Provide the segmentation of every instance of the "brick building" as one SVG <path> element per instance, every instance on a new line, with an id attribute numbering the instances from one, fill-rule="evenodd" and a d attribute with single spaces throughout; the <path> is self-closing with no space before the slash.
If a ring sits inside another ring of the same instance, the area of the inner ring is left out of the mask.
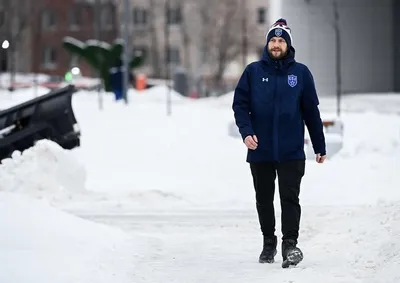
<path id="1" fill-rule="evenodd" d="M 29 14 L 30 23 L 17 43 L 7 50 L 7 70 L 10 70 L 10 62 L 14 62 L 15 71 L 40 73 L 63 76 L 71 67 L 79 66 L 84 76 L 91 76 L 95 75 L 85 63 L 78 62 L 65 51 L 62 46 L 62 41 L 65 36 L 69 36 L 84 40 L 96 38 L 109 42 L 119 37 L 124 25 L 123 21 L 124 13 L 123 1 L 107 0 L 12 0 L 19 9 L 23 7 Z M 206 53 L 212 48 L 206 40 L 200 40 L 198 34 L 202 33 L 204 29 L 201 23 L 199 7 L 199 1 L 193 0 L 176 1 L 170 0 L 170 7 L 167 13 L 165 7 L 166 0 L 130 0 L 130 22 L 129 26 L 132 50 L 143 52 L 146 56 L 146 63 L 139 71 L 153 77 L 165 77 L 167 69 L 172 71 L 175 67 L 184 66 L 192 75 L 201 73 L 205 77 L 211 74 L 216 68 L 215 64 L 216 59 Z M 269 24 L 267 16 L 269 1 L 261 0 L 237 0 L 246 7 L 239 7 L 239 16 L 246 15 L 246 30 L 252 34 L 247 36 L 247 62 L 256 59 L 265 43 L 265 33 Z M 226 73 L 235 81 L 238 75 L 243 70 L 243 61 L 242 54 L 237 54 L 235 62 L 230 63 Z M 169 33 L 169 44 L 165 44 L 165 33 L 167 29 Z M 241 36 L 243 31 L 238 25 L 237 33 Z M 0 29 L 0 41 L 4 34 Z M 237 42 L 234 46 L 240 46 L 241 42 Z M 16 54 L 11 61 L 11 54 Z M 21 5 L 21 1 L 25 1 L 25 5 Z M 5 15 L 11 15 L 8 10 Z"/>
<path id="2" fill-rule="evenodd" d="M 70 36 L 83 41 L 90 39 L 97 39 L 111 42 L 118 37 L 118 32 L 115 6 L 111 0 L 38 0 L 34 1 L 24 0 L 19 0 L 27 2 L 25 6 L 30 15 L 19 14 L 23 18 L 29 15 L 28 25 L 23 29 L 22 34 L 16 43 L 11 42 L 12 48 L 7 49 L 7 55 L 2 50 L 3 57 L 7 56 L 7 69 L 9 70 L 14 62 L 14 69 L 18 72 L 29 72 L 42 73 L 51 75 L 62 76 L 72 67 L 79 67 L 84 76 L 90 76 L 94 75 L 89 66 L 81 60 L 72 57 L 62 46 L 62 41 L 65 36 Z M 10 37 L 4 30 L 10 30 L 5 24 L 2 33 L 0 29 L 0 39 Z M 13 14 L 6 10 L 4 14 L 7 16 Z M 14 60 L 12 60 L 12 54 L 14 54 Z"/>

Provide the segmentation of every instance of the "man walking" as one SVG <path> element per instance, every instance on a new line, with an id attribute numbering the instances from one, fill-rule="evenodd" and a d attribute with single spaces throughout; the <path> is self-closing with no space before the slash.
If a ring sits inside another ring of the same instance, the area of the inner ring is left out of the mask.
<path id="1" fill-rule="evenodd" d="M 285 19 L 279 19 L 269 30 L 266 36 L 266 44 L 261 60 L 249 64 L 245 69 L 236 87 L 232 106 L 236 123 L 244 142 L 248 149 L 246 161 L 250 164 L 250 168 L 253 179 L 258 217 L 263 237 L 263 249 L 259 257 L 259 263 L 273 263 L 277 250 L 277 238 L 275 234 L 275 215 L 274 208 L 275 180 L 278 176 L 278 181 L 281 207 L 282 235 L 282 254 L 283 260 L 282 267 L 286 268 L 292 265 L 297 265 L 303 258 L 303 253 L 297 246 L 301 209 L 299 202 L 300 184 L 305 171 L 304 133 L 306 125 L 310 135 L 317 162 L 322 164 L 326 157 L 326 148 L 323 127 L 318 107 L 319 102 L 314 83 L 313 77 L 308 67 L 295 61 L 295 50 L 292 45 L 293 41 L 290 29 Z"/>

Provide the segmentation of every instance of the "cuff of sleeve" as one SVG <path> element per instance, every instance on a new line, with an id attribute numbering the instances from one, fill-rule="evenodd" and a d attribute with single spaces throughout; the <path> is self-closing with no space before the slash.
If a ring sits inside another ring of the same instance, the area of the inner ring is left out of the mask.
<path id="1" fill-rule="evenodd" d="M 254 134 L 254 132 L 252 130 L 248 129 L 248 130 L 241 132 L 242 140 L 244 141 L 245 138 L 250 135 L 251 136 L 255 135 Z"/>
<path id="2" fill-rule="evenodd" d="M 314 150 L 315 154 L 320 154 L 321 156 L 325 156 L 326 154 L 326 150 Z"/>

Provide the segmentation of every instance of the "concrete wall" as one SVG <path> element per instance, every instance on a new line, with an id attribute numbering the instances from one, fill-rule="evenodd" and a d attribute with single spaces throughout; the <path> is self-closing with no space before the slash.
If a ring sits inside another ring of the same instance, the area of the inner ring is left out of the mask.
<path id="1" fill-rule="evenodd" d="M 394 47 L 394 69 L 395 67 L 394 74 L 394 89 L 396 92 L 400 92 L 400 1 L 396 0 L 392 0 L 393 2 L 393 15 L 392 13 L 394 20 L 393 39 L 395 40 Z"/>
<path id="2" fill-rule="evenodd" d="M 393 91 L 395 86 L 395 65 L 400 63 L 398 58 L 395 64 L 394 57 L 395 39 L 393 3 L 396 0 L 338 0 L 341 36 L 342 93 L 375 92 L 386 92 Z M 273 8 L 271 16 L 275 18 L 282 16 L 286 18 L 293 34 L 297 60 L 308 65 L 312 71 L 320 94 L 334 94 L 336 90 L 336 57 L 335 34 L 333 26 L 334 16 L 332 0 L 282 0 L 282 3 L 278 4 L 279 0 L 274 0 L 270 3 L 280 8 Z"/>

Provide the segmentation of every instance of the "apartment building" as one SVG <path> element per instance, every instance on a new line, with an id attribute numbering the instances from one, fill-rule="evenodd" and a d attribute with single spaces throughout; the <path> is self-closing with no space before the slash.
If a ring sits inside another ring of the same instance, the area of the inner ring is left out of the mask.
<path id="1" fill-rule="evenodd" d="M 93 70 L 82 60 L 77 60 L 77 56 L 72 56 L 63 48 L 62 43 L 64 37 L 69 36 L 85 41 L 89 39 L 97 39 L 111 42 L 119 36 L 115 5 L 113 0 L 64 0 L 60 1 L 48 0 L 37 0 L 33 3 L 29 0 L 16 0 L 17 8 L 7 7 L 0 16 L 0 24 L 2 19 L 1 15 L 6 15 L 0 28 L 0 41 L 7 39 L 11 42 L 8 50 L 2 49 L 0 53 L 3 71 L 14 70 L 18 72 L 29 72 L 40 73 L 57 76 L 62 76 L 73 67 L 79 67 L 84 76 L 95 76 Z M 15 21 L 25 23 L 21 31 L 12 31 L 10 17 Z M 22 32 L 17 38 L 10 33 Z M 14 13 L 10 11 L 20 11 Z"/>
<path id="2" fill-rule="evenodd" d="M 65 36 L 70 36 L 83 41 L 90 39 L 97 39 L 102 41 L 111 42 L 118 37 L 117 23 L 115 6 L 111 1 L 81 0 L 65 0 L 61 1 L 41 0 L 47 2 L 37 15 L 38 19 L 37 24 L 33 26 L 32 31 L 33 36 L 32 45 L 33 49 L 38 56 L 33 56 L 32 65 L 32 71 L 42 73 L 57 75 L 62 75 L 72 67 L 80 67 L 81 71 L 84 76 L 96 75 L 86 63 L 65 51 L 62 46 L 62 41 Z"/>
<path id="3" fill-rule="evenodd" d="M 229 63 L 224 68 L 224 79 L 236 80 L 242 71 L 245 63 L 257 59 L 265 43 L 265 33 L 270 23 L 268 16 L 268 1 L 258 0 L 223 0 L 219 1 L 209 0 L 167 0 L 153 0 L 131 0 L 129 15 L 130 21 L 129 28 L 130 42 L 133 52 L 139 52 L 147 57 L 145 64 L 139 71 L 156 78 L 164 78 L 179 67 L 183 67 L 193 76 L 212 77 L 219 68 L 216 53 L 230 53 L 230 50 L 218 49 L 226 43 L 224 34 L 213 34 L 215 30 L 221 29 L 219 25 L 228 24 L 230 34 L 234 33 L 237 38 L 229 43 L 236 48 L 235 55 L 228 58 Z M 120 38 L 124 27 L 124 1 L 104 0 L 38 0 L 34 2 L 27 0 L 16 0 L 9 2 L 25 8 L 29 22 L 23 30 L 18 42 L 9 42 L 14 49 L 0 50 L 0 57 L 8 59 L 0 65 L 9 71 L 11 67 L 17 71 L 43 73 L 51 75 L 63 76 L 72 67 L 78 66 L 85 77 L 95 75 L 85 62 L 77 60 L 62 48 L 62 41 L 65 36 L 71 36 L 84 41 L 88 39 L 100 39 L 111 43 L 115 38 Z M 219 9 L 228 9 L 234 5 L 223 5 L 228 1 L 238 5 L 234 16 L 210 14 Z M 0 40 L 9 37 L 5 32 L 8 28 L 0 29 Z M 215 20 L 219 17 L 224 19 L 219 22 Z M 211 6 L 208 10 L 204 3 Z M 210 20 L 204 21 L 207 15 Z M 0 24 L 2 18 L 0 13 Z"/>
<path id="4" fill-rule="evenodd" d="M 187 72 L 195 75 L 212 76 L 218 67 L 216 63 L 219 59 L 211 57 L 214 50 L 224 44 L 223 40 L 219 43 L 211 43 L 214 30 L 218 29 L 218 19 L 215 19 L 216 14 L 210 15 L 216 10 L 220 9 L 221 24 L 231 24 L 229 18 L 222 19 L 224 15 L 224 9 L 229 9 L 232 5 L 221 6 L 225 2 L 229 4 L 229 0 L 221 1 L 168 0 L 131 0 L 130 4 L 131 14 L 131 24 L 129 28 L 131 39 L 131 46 L 134 52 L 139 52 L 146 55 L 146 61 L 144 66 L 138 70 L 154 77 L 165 77 L 169 72 L 173 72 L 178 67 L 183 67 Z M 265 44 L 265 34 L 270 24 L 268 17 L 268 1 L 262 0 L 236 0 L 237 9 L 235 26 L 229 27 L 239 37 L 235 41 L 236 49 L 240 49 L 234 57 L 233 61 L 228 64 L 224 73 L 224 79 L 236 79 L 243 70 L 243 65 L 258 58 Z M 125 8 L 120 1 L 119 10 L 120 19 L 124 19 Z M 208 17 L 210 21 L 215 21 L 215 28 L 203 20 Z M 205 5 L 215 5 L 207 10 Z M 125 28 L 122 20 L 120 28 Z M 244 53 L 248 54 L 244 60 L 243 56 Z M 220 48 L 218 51 L 224 51 L 229 52 Z M 208 32 L 211 37 L 206 37 Z"/>

